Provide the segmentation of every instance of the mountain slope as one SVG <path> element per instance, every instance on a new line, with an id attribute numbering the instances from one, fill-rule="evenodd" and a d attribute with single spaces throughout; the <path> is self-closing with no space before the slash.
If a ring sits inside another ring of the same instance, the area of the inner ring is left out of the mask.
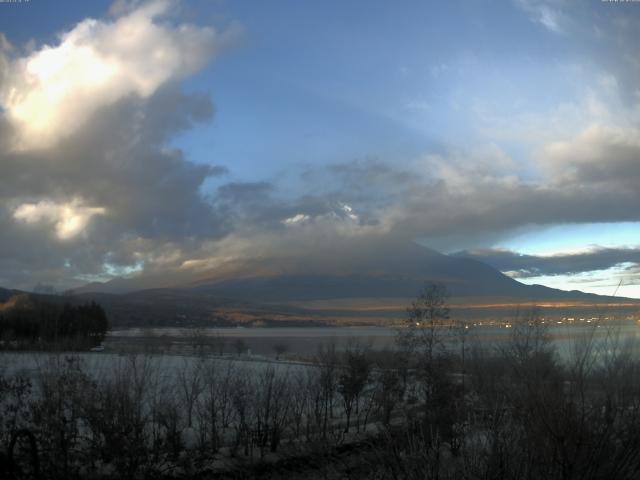
<path id="1" fill-rule="evenodd" d="M 379 322 L 402 317 L 409 301 L 414 298 L 426 283 L 443 282 L 451 294 L 450 302 L 460 316 L 493 318 L 512 315 L 519 305 L 543 304 L 548 311 L 562 311 L 561 315 L 589 316 L 606 305 L 635 311 L 640 300 L 608 297 L 574 291 L 569 292 L 536 285 L 525 285 L 476 260 L 445 255 L 415 244 L 387 247 L 377 256 L 368 252 L 354 253 L 354 258 L 341 257 L 340 262 L 329 263 L 318 270 L 297 267 L 295 262 L 280 262 L 271 269 L 245 269 L 244 273 L 222 276 L 216 271 L 195 281 L 185 282 L 169 288 L 135 289 L 136 285 L 149 285 L 132 279 L 118 279 L 107 285 L 91 284 L 75 295 L 78 300 L 96 300 L 104 306 L 115 325 L 162 325 L 183 326 L 191 324 L 227 326 L 239 323 L 261 325 L 285 324 L 310 325 L 316 322 L 342 323 Z M 251 276 L 246 271 L 266 271 L 270 273 Z M 107 292 L 119 292 L 126 289 L 134 290 L 116 294 Z"/>
<path id="2" fill-rule="evenodd" d="M 278 275 L 220 280 L 203 279 L 189 287 L 200 293 L 228 298 L 265 302 L 282 302 L 355 298 L 414 298 L 425 283 L 436 282 L 444 283 L 453 297 L 508 297 L 526 301 L 607 299 L 602 297 L 577 291 L 568 292 L 537 285 L 525 285 L 476 260 L 449 256 L 418 245 L 412 244 L 396 251 L 395 256 L 373 260 L 363 271 L 346 274 L 323 273 L 319 274 L 290 273 Z"/>

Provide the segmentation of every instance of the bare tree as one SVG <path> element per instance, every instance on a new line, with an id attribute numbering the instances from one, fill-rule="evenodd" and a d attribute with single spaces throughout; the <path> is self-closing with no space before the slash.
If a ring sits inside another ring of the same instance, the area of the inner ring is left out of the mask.
<path id="1" fill-rule="evenodd" d="M 289 394 L 288 375 L 276 372 L 273 367 L 269 366 L 259 374 L 254 390 L 255 394 L 255 431 L 257 435 L 261 455 L 265 454 L 265 447 L 269 446 L 270 452 L 275 452 L 280 444 L 284 428 L 289 418 Z"/>
<path id="2" fill-rule="evenodd" d="M 214 349 L 215 355 L 222 356 L 224 352 L 227 341 L 227 337 L 223 336 L 218 333 L 215 333 L 211 340 L 212 345 Z"/>
<path id="3" fill-rule="evenodd" d="M 235 339 L 234 344 L 234 348 L 236 352 L 237 355 L 239 356 L 247 352 L 247 345 L 246 341 L 242 338 L 239 337 Z"/>
<path id="4" fill-rule="evenodd" d="M 178 372 L 177 378 L 181 391 L 185 409 L 187 416 L 187 425 L 190 429 L 193 425 L 193 414 L 194 408 L 199 397 L 203 390 L 202 373 L 202 362 L 190 360 L 184 357 L 182 366 Z"/>
<path id="5" fill-rule="evenodd" d="M 240 369 L 234 377 L 231 387 L 231 400 L 233 408 L 234 416 L 232 423 L 235 433 L 235 438 L 233 446 L 231 450 L 232 455 L 235 455 L 241 446 L 246 457 L 250 454 L 252 445 L 250 441 L 250 422 L 252 414 L 252 388 L 249 377 L 246 371 Z"/>
<path id="6" fill-rule="evenodd" d="M 193 353 L 197 355 L 204 353 L 204 348 L 207 343 L 207 339 L 204 330 L 200 327 L 194 326 L 189 328 L 187 334 L 187 339 L 193 350 Z"/>
<path id="7" fill-rule="evenodd" d="M 147 429 L 153 421 L 152 414 L 154 410 L 146 401 L 155 397 L 154 387 L 156 375 L 151 360 L 147 357 L 140 358 L 133 356 L 126 358 L 123 364 L 116 365 L 110 375 L 104 378 L 95 390 L 93 395 L 88 397 L 85 406 L 85 416 L 88 428 L 91 433 L 91 450 L 93 457 L 103 465 L 112 465 L 119 478 L 134 479 L 142 468 L 149 465 L 151 451 L 147 448 Z M 164 433 L 157 438 L 161 441 L 165 437 Z"/>
<path id="8" fill-rule="evenodd" d="M 39 442 L 44 453 L 43 458 L 45 468 L 55 476 L 62 478 L 69 478 L 78 474 L 78 466 L 82 453 L 82 435 L 81 426 L 83 414 L 82 399 L 88 389 L 92 389 L 92 382 L 83 370 L 80 358 L 76 356 L 57 355 L 50 358 L 46 365 L 41 366 L 38 385 L 40 393 L 39 397 L 32 405 L 32 414 L 34 424 L 38 425 L 40 433 Z"/>
<path id="9" fill-rule="evenodd" d="M 320 345 L 315 360 L 319 368 L 317 380 L 319 389 L 316 401 L 316 414 L 318 417 L 322 438 L 326 441 L 331 427 L 332 427 L 334 403 L 338 380 L 338 356 L 335 342 L 332 342 L 327 345 L 323 344 Z"/>
<path id="10" fill-rule="evenodd" d="M 422 417 L 424 424 L 434 439 L 441 436 L 450 438 L 455 420 L 456 397 L 458 393 L 452 379 L 452 357 L 445 347 L 451 323 L 448 302 L 449 295 L 444 284 L 427 284 L 417 298 L 410 306 L 404 328 L 400 329 L 398 339 L 401 354 L 406 355 L 422 401 Z"/>
<path id="11" fill-rule="evenodd" d="M 372 367 L 371 361 L 368 355 L 368 350 L 352 342 L 348 346 L 344 354 L 344 364 L 340 370 L 337 388 L 342 398 L 346 420 L 345 433 L 349 432 L 352 413 L 355 407 L 356 415 L 359 413 L 360 397 L 368 383 Z"/>
<path id="12" fill-rule="evenodd" d="M 420 356 L 422 360 L 430 364 L 434 357 L 443 352 L 444 346 L 443 336 L 439 334 L 443 326 L 448 325 L 450 317 L 450 310 L 448 304 L 449 295 L 444 284 L 426 284 L 407 310 L 407 316 L 404 326 L 398 333 L 398 342 L 400 346 L 408 351 Z"/>
<path id="13" fill-rule="evenodd" d="M 406 375 L 403 374 L 403 367 L 405 363 L 401 355 L 396 352 L 388 352 L 386 358 L 390 360 L 386 363 L 378 365 L 378 372 L 375 378 L 375 388 L 374 399 L 377 407 L 380 413 L 383 425 L 389 427 L 392 416 L 398 405 L 402 402 L 406 388 Z"/>
<path id="14" fill-rule="evenodd" d="M 277 342 L 273 347 L 273 349 L 276 354 L 276 360 L 279 360 L 282 355 L 289 351 L 289 345 L 283 342 Z"/>
<path id="15" fill-rule="evenodd" d="M 290 405 L 292 421 L 293 435 L 296 439 L 302 435 L 302 428 L 304 420 L 308 418 L 311 412 L 310 403 L 310 394 L 309 381 L 311 377 L 304 371 L 295 371 L 290 378 L 291 386 L 290 399 Z"/>

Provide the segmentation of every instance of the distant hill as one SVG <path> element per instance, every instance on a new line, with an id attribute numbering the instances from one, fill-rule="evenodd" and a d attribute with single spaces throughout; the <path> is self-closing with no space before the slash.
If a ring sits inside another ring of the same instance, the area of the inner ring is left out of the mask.
<path id="1" fill-rule="evenodd" d="M 5 302 L 15 294 L 15 291 L 6 289 L 4 288 L 0 288 L 0 302 L 4 303 Z"/>
<path id="2" fill-rule="evenodd" d="M 174 283 L 168 282 L 164 279 L 155 277 L 149 278 L 125 278 L 117 277 L 105 282 L 92 282 L 72 290 L 74 294 L 94 293 L 121 294 L 125 294 L 143 290 L 148 290 L 160 288 L 170 288 L 175 286 Z"/>
<path id="3" fill-rule="evenodd" d="M 240 324 L 265 326 L 278 325 L 292 325 L 300 326 L 326 323 L 324 319 L 310 313 L 306 309 L 288 305 L 276 305 L 228 298 L 189 289 L 171 288 L 141 290 L 120 295 L 97 293 L 85 293 L 74 295 L 78 301 L 95 301 L 104 307 L 114 327 L 134 327 L 155 326 L 178 327 L 203 326 L 218 327 L 232 327 Z"/>

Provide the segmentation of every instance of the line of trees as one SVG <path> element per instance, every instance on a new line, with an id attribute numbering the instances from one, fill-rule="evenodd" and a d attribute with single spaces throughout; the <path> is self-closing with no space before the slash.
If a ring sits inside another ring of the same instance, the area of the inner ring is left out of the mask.
<path id="1" fill-rule="evenodd" d="M 109 328 L 109 321 L 102 307 L 94 302 L 79 305 L 61 304 L 25 295 L 20 295 L 11 299 L 0 313 L 0 345 L 6 348 L 32 347 L 37 345 L 48 346 L 54 345 L 65 348 L 74 347 L 82 348 L 94 346 L 100 344 Z"/>

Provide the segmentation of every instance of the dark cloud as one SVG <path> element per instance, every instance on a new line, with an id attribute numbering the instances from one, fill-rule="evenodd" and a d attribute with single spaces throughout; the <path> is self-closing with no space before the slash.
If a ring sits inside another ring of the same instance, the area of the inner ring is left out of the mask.
<path id="1" fill-rule="evenodd" d="M 35 78 L 22 82 L 20 75 L 28 75 L 25 63 L 45 61 L 37 48 L 29 57 L 12 59 L 0 51 L 0 101 L 4 102 L 0 117 L 0 284 L 26 288 L 39 281 L 59 287 L 69 282 L 141 265 L 153 270 L 157 265 L 174 266 L 182 249 L 196 248 L 201 241 L 219 238 L 228 233 L 228 224 L 201 191 L 206 178 L 226 174 L 226 167 L 191 163 L 181 150 L 169 146 L 176 135 L 198 123 L 211 121 L 214 111 L 209 95 L 181 93 L 178 80 L 201 67 L 217 48 L 214 29 L 158 22 L 157 18 L 168 13 L 166 1 L 152 0 L 134 5 L 113 22 L 81 23 L 59 38 L 66 48 L 64 57 L 68 71 L 55 71 L 50 82 L 69 81 L 76 87 L 59 104 L 43 93 L 48 87 Z M 87 69 L 104 67 L 101 58 L 104 53 L 113 62 L 120 62 L 117 78 L 103 77 L 111 84 L 97 88 L 82 84 Z M 129 40 L 118 35 L 121 30 L 137 32 L 139 41 L 153 43 L 147 50 L 119 48 Z M 77 60 L 91 46 L 93 67 Z M 25 120 L 20 116 L 35 106 L 42 108 L 37 117 Z M 20 95 L 8 96 L 11 89 L 17 90 Z M 164 55 L 153 55 L 156 48 Z"/>
<path id="2" fill-rule="evenodd" d="M 288 198 L 275 183 L 234 184 L 221 187 L 218 192 L 218 201 L 224 200 L 227 215 L 234 219 L 233 234 L 250 238 L 251 248 L 242 255 L 247 264 L 254 255 L 263 270 L 270 260 L 273 266 L 283 262 L 283 256 L 300 255 L 310 265 L 309 257 L 321 258 L 324 265 L 339 263 L 346 268 L 352 264 L 353 250 L 371 251 L 370 246 L 385 244 L 384 255 L 395 247 L 420 239 L 440 249 L 467 248 L 519 228 L 567 223 L 639 221 L 640 214 L 635 206 L 640 202 L 640 195 L 630 179 L 639 164 L 630 160 L 640 149 L 634 144 L 634 129 L 628 129 L 623 136 L 617 131 L 586 132 L 550 150 L 545 164 L 554 163 L 545 176 L 532 181 L 485 169 L 486 158 L 477 169 L 471 160 L 467 163 L 451 160 L 446 157 L 430 158 L 411 167 L 400 167 L 374 160 L 360 160 L 304 172 L 301 182 L 307 194 Z M 591 175 L 589 164 L 608 164 L 626 166 L 612 169 L 607 177 Z M 576 262 L 573 270 L 560 267 L 556 274 L 585 271 L 593 266 Z M 541 274 L 531 265 L 531 274 Z M 613 143 L 620 145 L 618 149 L 608 148 Z M 545 271 L 552 272 L 550 262 Z"/>
<path id="3" fill-rule="evenodd" d="M 625 268 L 635 274 L 640 264 L 640 248 L 610 248 L 596 247 L 584 252 L 546 256 L 526 255 L 503 249 L 486 249 L 456 252 L 454 256 L 476 259 L 492 266 L 504 272 L 510 272 L 512 276 L 521 278 L 542 276 L 567 275 L 605 270 L 624 264 L 634 264 Z"/>
<path id="4" fill-rule="evenodd" d="M 456 244 L 472 245 L 485 236 L 502 234 L 512 229 L 535 225 L 549 225 L 567 223 L 634 221 L 640 220 L 640 214 L 636 207 L 640 201 L 640 193 L 636 188 L 640 167 L 640 132 L 633 128 L 617 130 L 613 129 L 591 128 L 568 141 L 551 145 L 542 161 L 544 176 L 529 181 L 512 174 L 487 171 L 482 164 L 477 169 L 472 154 L 455 156 L 468 159 L 467 163 L 445 156 L 429 158 L 410 169 L 376 162 L 356 162 L 327 168 L 322 178 L 326 190 L 315 197 L 318 204 L 337 200 L 350 204 L 360 219 L 370 217 L 390 234 L 408 239 L 423 238 L 429 239 L 446 238 L 446 242 L 435 246 L 449 249 Z"/>
<path id="5" fill-rule="evenodd" d="M 171 135 L 203 118 L 203 108 L 210 113 L 211 107 L 203 107 L 203 98 L 187 96 L 171 90 L 157 94 L 150 102 L 128 101 L 98 111 L 87 126 L 53 148 L 35 152 L 2 154 L 2 167 L 5 174 L 0 181 L 0 196 L 8 206 L 14 200 L 26 201 L 41 198 L 63 201 L 75 196 L 82 198 L 84 202 L 106 208 L 109 213 L 103 219 L 107 224 L 112 217 L 125 231 L 146 236 L 216 235 L 215 213 L 198 192 L 207 177 L 224 173 L 223 168 L 195 164 L 186 160 L 182 152 L 165 146 Z M 131 121 L 137 117 L 142 119 L 160 117 L 173 119 L 170 121 Z"/>

